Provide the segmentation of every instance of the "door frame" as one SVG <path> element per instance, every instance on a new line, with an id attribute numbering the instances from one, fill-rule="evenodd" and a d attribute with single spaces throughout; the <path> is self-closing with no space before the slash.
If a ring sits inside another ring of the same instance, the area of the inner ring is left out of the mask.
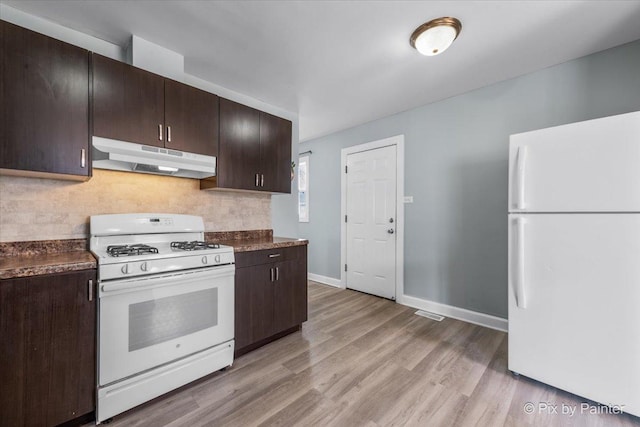
<path id="1" fill-rule="evenodd" d="M 344 218 L 346 214 L 347 204 L 347 182 L 345 170 L 348 155 L 390 146 L 396 146 L 396 261 L 396 275 L 395 279 L 396 295 L 395 301 L 397 302 L 404 293 L 404 190 L 404 134 L 391 137 L 341 149 L 341 214 L 340 218 L 341 226 L 341 253 L 340 276 L 340 287 L 346 290 L 346 275 L 344 270 L 344 266 L 346 262 L 346 225 Z"/>

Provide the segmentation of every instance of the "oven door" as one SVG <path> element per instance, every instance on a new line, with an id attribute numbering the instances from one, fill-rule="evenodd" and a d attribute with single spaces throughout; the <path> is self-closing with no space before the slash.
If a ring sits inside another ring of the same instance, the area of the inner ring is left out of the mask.
<path id="1" fill-rule="evenodd" d="M 101 283 L 99 289 L 99 385 L 103 386 L 233 339 L 234 335 L 234 265 L 185 271 L 167 275 L 159 275 L 122 280 L 115 280 Z"/>

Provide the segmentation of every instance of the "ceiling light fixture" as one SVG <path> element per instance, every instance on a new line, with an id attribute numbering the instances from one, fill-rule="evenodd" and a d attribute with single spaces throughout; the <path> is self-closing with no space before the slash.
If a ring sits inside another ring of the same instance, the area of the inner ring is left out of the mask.
<path id="1" fill-rule="evenodd" d="M 428 56 L 435 56 L 445 51 L 450 46 L 460 33 L 462 28 L 462 24 L 458 19 L 451 17 L 441 17 L 430 21 L 418 27 L 411 36 L 410 41 L 411 46 L 417 50 L 422 54 Z"/>

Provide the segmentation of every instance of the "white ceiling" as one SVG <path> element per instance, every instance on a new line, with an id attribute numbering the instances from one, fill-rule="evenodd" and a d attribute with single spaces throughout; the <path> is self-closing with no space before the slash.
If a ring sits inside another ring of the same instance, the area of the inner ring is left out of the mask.
<path id="1" fill-rule="evenodd" d="M 300 140 L 310 139 L 383 117 L 634 40 L 640 39 L 640 1 L 224 1 L 150 1 L 2 0 L 7 5 L 125 47 L 132 33 L 185 56 L 185 72 L 300 115 Z M 440 56 L 424 57 L 411 48 L 408 41 L 413 30 L 423 22 L 441 16 L 455 16 L 463 22 L 462 33 L 452 47 Z"/>

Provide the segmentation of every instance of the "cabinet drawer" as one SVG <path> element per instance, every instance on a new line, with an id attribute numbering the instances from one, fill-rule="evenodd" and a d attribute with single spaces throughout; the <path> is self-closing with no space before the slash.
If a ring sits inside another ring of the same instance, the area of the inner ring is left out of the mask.
<path id="1" fill-rule="evenodd" d="M 304 247 L 300 246 L 292 246 L 294 247 L 277 248 L 268 250 L 264 250 L 236 253 L 235 256 L 236 268 L 248 267 L 249 266 L 264 264 L 297 259 L 301 257 L 304 251 Z"/>

